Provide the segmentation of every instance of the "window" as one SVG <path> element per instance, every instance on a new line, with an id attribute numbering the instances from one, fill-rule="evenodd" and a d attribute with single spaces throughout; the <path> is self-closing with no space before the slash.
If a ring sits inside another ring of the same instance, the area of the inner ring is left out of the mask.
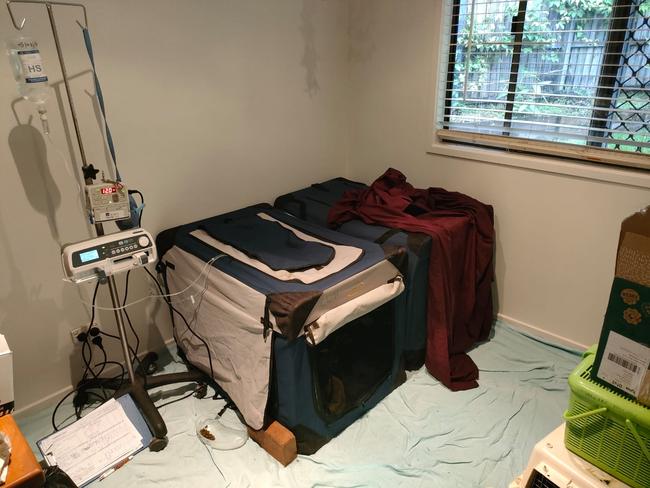
<path id="1" fill-rule="evenodd" d="M 449 49 L 445 55 L 446 67 L 440 79 L 440 94 L 444 99 L 437 122 L 438 136 L 442 139 L 611 163 L 650 169 L 650 5 L 650 0 L 448 0 L 451 13 Z"/>

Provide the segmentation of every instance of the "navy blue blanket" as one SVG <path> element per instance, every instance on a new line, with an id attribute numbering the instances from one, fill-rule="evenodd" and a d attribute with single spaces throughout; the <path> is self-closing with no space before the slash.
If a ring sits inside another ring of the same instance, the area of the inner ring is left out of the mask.
<path id="1" fill-rule="evenodd" d="M 256 215 L 251 215 L 235 219 L 228 219 L 205 222 L 199 227 L 206 231 L 210 236 L 235 248 L 248 256 L 258 260 L 274 270 L 298 271 L 327 265 L 334 258 L 334 251 L 332 247 L 316 242 L 306 241 L 299 238 L 291 231 L 276 222 L 263 219 Z"/>

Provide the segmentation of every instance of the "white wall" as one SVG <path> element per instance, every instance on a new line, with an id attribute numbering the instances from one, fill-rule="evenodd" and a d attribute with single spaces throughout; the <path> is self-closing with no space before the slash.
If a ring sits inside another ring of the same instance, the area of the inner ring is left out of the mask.
<path id="1" fill-rule="evenodd" d="M 438 36 L 442 12 L 440 0 L 353 0 L 350 4 L 350 33 L 351 123 L 349 176 L 369 183 L 391 165 L 403 171 L 417 187 L 438 186 L 466 193 L 494 206 L 497 232 L 496 281 L 500 313 L 523 326 L 530 326 L 579 344 L 587 345 L 597 341 L 612 279 L 620 220 L 650 202 L 650 193 L 647 189 L 534 170 L 510 167 L 454 157 L 426 154 L 432 143 L 432 94 L 435 81 L 434 56 L 438 49 Z M 596 173 L 565 162 L 561 164 L 577 173 Z M 503 153 L 493 152 L 487 158 L 491 163 L 503 158 Z M 539 158 L 529 158 L 528 163 L 539 165 Z M 635 181 L 629 172 L 624 177 L 631 182 Z"/>
<path id="2" fill-rule="evenodd" d="M 144 226 L 154 234 L 167 227 L 261 201 L 268 201 L 288 190 L 345 172 L 347 124 L 347 2 L 311 0 L 190 0 L 87 1 L 96 58 L 123 178 L 146 195 Z M 90 229 L 84 225 L 73 183 L 55 149 L 41 137 L 38 121 L 29 121 L 35 111 L 27 102 L 19 101 L 7 62 L 0 71 L 0 138 L 9 142 L 0 145 L 0 270 L 0 326 L 15 354 L 15 396 L 19 410 L 67 387 L 81 374 L 79 350 L 72 347 L 69 330 L 88 322 L 89 310 L 79 300 L 89 301 L 91 286 L 80 288 L 62 283 L 59 255 L 60 244 L 90 237 Z M 56 8 L 74 95 L 89 160 L 105 169 L 107 160 L 91 100 L 84 92 L 93 92 L 86 56 L 74 9 Z M 61 95 L 60 75 L 44 8 L 17 4 L 16 15 L 29 17 L 24 32 L 39 40 L 48 74 Z M 158 348 L 171 334 L 166 312 L 157 301 L 132 307 L 132 316 L 147 348 Z M 49 103 L 53 141 L 67 155 L 73 145 L 63 128 L 56 98 Z M 129 298 L 135 299 L 149 292 L 142 275 L 134 277 Z M 13 32 L 5 6 L 0 9 L 0 23 L 6 36 Z M 112 313 L 100 312 L 99 319 L 106 329 L 114 333 Z M 112 347 L 110 355 L 119 359 L 119 348 Z M 104 289 L 99 303 L 109 306 Z"/>

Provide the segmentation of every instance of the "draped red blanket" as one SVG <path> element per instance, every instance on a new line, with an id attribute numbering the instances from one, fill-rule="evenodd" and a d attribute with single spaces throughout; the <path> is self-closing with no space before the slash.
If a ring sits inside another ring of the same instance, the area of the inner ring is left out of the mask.
<path id="1" fill-rule="evenodd" d="M 427 309 L 427 341 L 426 366 L 431 374 L 452 390 L 462 390 L 477 387 L 478 369 L 466 352 L 475 344 L 488 338 L 493 320 L 491 289 L 493 278 L 494 229 L 492 207 L 460 193 L 447 191 L 441 188 L 415 189 L 401 172 L 390 168 L 367 189 L 349 191 L 332 207 L 328 216 L 328 224 L 334 227 L 353 219 L 360 219 L 369 224 L 377 224 L 412 232 L 426 233 L 432 238 Z"/>

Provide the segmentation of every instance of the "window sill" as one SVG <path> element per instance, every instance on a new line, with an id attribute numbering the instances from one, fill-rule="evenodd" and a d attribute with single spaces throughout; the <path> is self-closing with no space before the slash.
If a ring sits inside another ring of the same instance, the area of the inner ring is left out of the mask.
<path id="1" fill-rule="evenodd" d="M 605 165 L 585 162 L 579 162 L 558 158 L 536 156 L 494 149 L 488 149 L 449 143 L 435 142 L 427 152 L 427 154 L 453 157 L 491 164 L 500 165 L 554 174 L 565 175 L 587 179 L 601 181 L 646 189 L 650 189 L 650 172 L 642 170 L 628 169 Z"/>

